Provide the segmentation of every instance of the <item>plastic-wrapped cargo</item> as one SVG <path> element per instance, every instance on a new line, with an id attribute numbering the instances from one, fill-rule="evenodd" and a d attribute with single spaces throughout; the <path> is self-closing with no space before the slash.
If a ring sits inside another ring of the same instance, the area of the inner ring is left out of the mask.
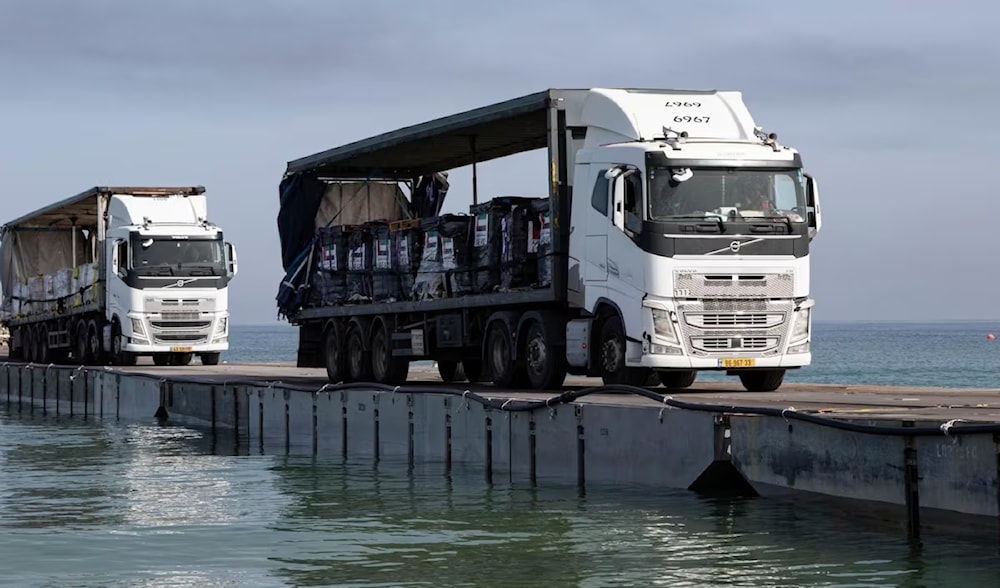
<path id="1" fill-rule="evenodd" d="M 471 274 L 473 290 L 480 293 L 497 291 L 503 289 L 502 260 L 504 250 L 511 248 L 511 232 L 504 228 L 509 228 L 511 219 L 506 218 L 516 209 L 528 207 L 535 198 L 506 196 L 496 198 L 470 207 L 470 212 L 475 219 L 472 240 Z"/>
<path id="2" fill-rule="evenodd" d="M 335 305 L 342 304 L 346 297 L 346 290 L 348 259 L 348 250 L 347 235 L 342 226 L 331 226 L 318 229 L 318 243 L 314 271 L 312 277 L 312 293 L 315 297 L 313 303 L 320 305 Z"/>
<path id="3" fill-rule="evenodd" d="M 57 271 L 54 280 L 54 297 L 63 302 L 72 294 L 74 268 L 65 268 Z"/>
<path id="4" fill-rule="evenodd" d="M 528 250 L 529 256 L 534 256 L 537 269 L 537 278 L 536 283 L 537 287 L 545 288 L 551 285 L 553 268 L 552 249 L 552 238 L 550 198 L 539 199 L 533 203 L 533 214 L 530 223 L 530 238 Z"/>
<path id="5" fill-rule="evenodd" d="M 387 302 L 399 300 L 399 278 L 393 262 L 392 243 L 389 223 L 384 221 L 371 221 L 365 224 L 365 229 L 369 237 L 371 245 L 370 251 L 371 263 L 371 297 L 376 302 Z"/>
<path id="6" fill-rule="evenodd" d="M 408 219 L 390 223 L 390 233 L 392 253 L 392 262 L 397 276 L 400 299 L 414 299 L 414 284 L 420 266 L 423 244 L 419 219 Z"/>
<path id="7" fill-rule="evenodd" d="M 414 298 L 418 300 L 460 296 L 471 292 L 471 277 L 470 266 L 472 216 L 448 214 L 436 217 L 421 219 L 420 227 L 424 237 L 421 261 L 414 285 Z"/>
<path id="8" fill-rule="evenodd" d="M 344 226 L 347 236 L 348 250 L 346 284 L 346 301 L 350 303 L 370 302 L 372 298 L 371 275 L 372 266 L 371 251 L 371 240 L 369 232 L 362 225 Z"/>

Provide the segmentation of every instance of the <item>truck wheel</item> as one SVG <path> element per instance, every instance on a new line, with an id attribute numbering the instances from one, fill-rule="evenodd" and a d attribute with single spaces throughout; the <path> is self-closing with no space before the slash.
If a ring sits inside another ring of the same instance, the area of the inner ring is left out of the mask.
<path id="1" fill-rule="evenodd" d="M 30 326 L 23 327 L 22 345 L 24 349 L 24 360 L 28 363 L 35 363 L 36 356 L 34 327 Z"/>
<path id="2" fill-rule="evenodd" d="M 324 364 L 327 373 L 327 377 L 330 384 L 338 384 L 346 379 L 344 356 L 343 349 L 341 344 L 342 340 L 340 328 L 332 322 L 325 330 L 322 349 Z"/>
<path id="3" fill-rule="evenodd" d="M 221 352 L 209 352 L 200 354 L 200 360 L 203 366 L 214 366 L 219 364 L 221 357 Z"/>
<path id="4" fill-rule="evenodd" d="M 97 320 L 93 319 L 87 323 L 88 350 L 87 355 L 93 365 L 102 365 L 104 356 L 102 342 L 101 327 Z"/>
<path id="5" fill-rule="evenodd" d="M 87 365 L 89 361 L 88 352 L 87 323 L 82 321 L 76 325 L 74 341 L 74 350 L 75 360 L 81 365 Z"/>
<path id="6" fill-rule="evenodd" d="M 601 330 L 598 356 L 602 380 L 605 385 L 626 385 L 640 387 L 645 386 L 650 379 L 651 370 L 647 368 L 638 368 L 626 367 L 625 363 L 626 347 L 626 338 L 621 319 L 617 315 L 613 315 L 604 321 Z"/>
<path id="7" fill-rule="evenodd" d="M 191 362 L 194 356 L 193 352 L 182 352 L 178 353 L 171 353 L 171 365 L 178 366 L 188 366 Z"/>
<path id="8" fill-rule="evenodd" d="M 49 363 L 50 359 L 49 343 L 48 339 L 48 327 L 43 323 L 38 326 L 36 332 L 36 356 L 38 363 L 45 364 Z"/>
<path id="9" fill-rule="evenodd" d="M 369 354 L 365 348 L 360 328 L 356 326 L 349 327 L 346 343 L 346 358 L 348 377 L 350 381 L 357 382 L 364 382 L 371 379 Z"/>
<path id="10" fill-rule="evenodd" d="M 523 388 L 527 380 L 527 375 L 523 366 L 518 363 L 514 353 L 513 338 L 506 322 L 500 320 L 493 323 L 486 338 L 488 366 L 492 377 L 493 386 L 505 388 Z"/>
<path id="11" fill-rule="evenodd" d="M 553 345 L 546 335 L 545 329 L 540 321 L 534 320 L 529 324 L 525 345 L 525 366 L 528 380 L 533 388 L 542 390 L 558 388 L 563 385 L 567 372 L 564 348 Z"/>
<path id="12" fill-rule="evenodd" d="M 739 373 L 739 377 L 743 386 L 747 391 L 754 392 L 769 392 L 777 390 L 782 384 L 785 373 L 785 369 L 769 369 L 763 370 L 746 371 Z"/>
<path id="13" fill-rule="evenodd" d="M 371 371 L 375 382 L 388 385 L 400 385 L 406 382 L 409 368 L 409 360 L 404 357 L 393 356 L 389 336 L 384 322 L 380 322 L 373 333 L 370 346 L 371 366 Z"/>
<path id="14" fill-rule="evenodd" d="M 123 350 L 122 335 L 120 323 L 116 320 L 112 323 L 111 340 L 111 361 L 113 365 L 129 366 L 137 364 L 137 357 L 132 353 Z"/>
<path id="15" fill-rule="evenodd" d="M 439 375 L 443 382 L 448 383 L 455 383 L 465 381 L 467 377 L 463 362 L 452 360 L 438 360 L 437 364 Z"/>
<path id="16" fill-rule="evenodd" d="M 675 389 L 681 389 L 690 387 L 695 381 L 697 374 L 696 370 L 687 370 L 685 371 L 663 371 L 658 374 L 660 381 L 666 388 Z"/>

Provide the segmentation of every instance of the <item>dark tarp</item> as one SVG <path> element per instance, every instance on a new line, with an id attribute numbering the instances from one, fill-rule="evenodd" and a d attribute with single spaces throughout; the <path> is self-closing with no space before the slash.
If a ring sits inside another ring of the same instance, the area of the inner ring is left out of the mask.
<path id="1" fill-rule="evenodd" d="M 297 258 L 311 245 L 315 232 L 315 218 L 327 187 L 326 183 L 309 174 L 295 173 L 284 178 L 279 186 L 280 200 L 280 207 L 277 220 L 282 256 L 283 267 L 287 273 L 292 268 Z"/>

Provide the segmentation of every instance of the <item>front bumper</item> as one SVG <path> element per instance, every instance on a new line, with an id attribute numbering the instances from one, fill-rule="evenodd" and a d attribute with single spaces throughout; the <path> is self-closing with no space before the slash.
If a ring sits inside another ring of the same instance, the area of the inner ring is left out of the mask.
<path id="1" fill-rule="evenodd" d="M 723 357 L 697 357 L 676 355 L 643 354 L 637 366 L 659 369 L 731 370 L 765 368 L 795 368 L 808 366 L 811 362 L 811 352 L 780 355 L 772 357 L 758 357 L 752 358 L 754 363 L 752 367 L 724 367 L 719 364 L 722 359 L 745 359 L 735 355 Z"/>
<path id="2" fill-rule="evenodd" d="M 206 343 L 191 345 L 169 345 L 142 343 L 128 342 L 123 345 L 124 351 L 137 354 L 148 354 L 159 353 L 182 352 L 202 353 L 211 352 L 223 352 L 228 350 L 229 345 L 227 340 L 222 342 Z"/>
<path id="3" fill-rule="evenodd" d="M 814 304 L 812 300 L 769 300 L 683 301 L 645 299 L 642 340 L 628 342 L 627 365 L 661 369 L 733 370 L 764 368 L 795 368 L 808 366 L 811 362 L 811 310 Z"/>
<path id="4" fill-rule="evenodd" d="M 197 353 L 226 351 L 229 347 L 228 313 L 206 313 L 154 313 L 146 314 L 134 313 L 128 317 L 127 326 L 130 332 L 126 334 L 122 343 L 123 350 L 131 353 L 144 354 L 178 352 L 190 352 Z"/>

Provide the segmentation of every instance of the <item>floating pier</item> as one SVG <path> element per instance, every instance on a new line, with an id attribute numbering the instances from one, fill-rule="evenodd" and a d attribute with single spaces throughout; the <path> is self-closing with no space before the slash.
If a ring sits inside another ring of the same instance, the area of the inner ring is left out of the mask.
<path id="1" fill-rule="evenodd" d="M 787 384 L 775 393 L 749 393 L 725 383 L 698 384 L 686 390 L 607 388 L 588 378 L 569 378 L 567 390 L 557 395 L 441 384 L 432 371 L 412 365 L 408 385 L 394 389 L 374 384 L 328 385 L 323 371 L 278 364 L 230 364 L 217 366 L 100 368 L 8 363 L 0 365 L 0 401 L 8 410 L 83 419 L 151 420 L 227 432 L 251 450 L 343 456 L 350 459 L 405 460 L 412 464 L 440 464 L 444 473 L 456 466 L 481 468 L 486 482 L 603 484 L 612 483 L 688 489 L 699 492 L 771 496 L 784 495 L 848 501 L 883 516 L 899 516 L 913 539 L 929 521 L 997 523 L 1000 501 L 1000 390 L 920 388 Z"/>

